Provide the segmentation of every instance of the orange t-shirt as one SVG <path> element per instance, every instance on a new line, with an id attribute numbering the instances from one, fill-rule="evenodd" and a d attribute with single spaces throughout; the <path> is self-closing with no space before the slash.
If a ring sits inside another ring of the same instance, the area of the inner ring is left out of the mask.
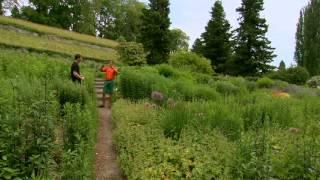
<path id="1" fill-rule="evenodd" d="M 114 80 L 117 74 L 117 69 L 113 67 L 108 67 L 110 66 L 102 68 L 102 72 L 105 72 L 105 80 L 111 81 L 109 80 Z"/>

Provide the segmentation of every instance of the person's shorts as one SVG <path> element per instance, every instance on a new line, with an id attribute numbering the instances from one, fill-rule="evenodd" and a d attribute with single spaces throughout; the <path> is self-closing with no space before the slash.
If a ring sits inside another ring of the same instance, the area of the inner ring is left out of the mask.
<path id="1" fill-rule="evenodd" d="M 106 80 L 104 83 L 103 93 L 104 92 L 106 94 L 112 94 L 113 93 L 114 85 L 114 81 L 113 80 L 109 81 Z"/>

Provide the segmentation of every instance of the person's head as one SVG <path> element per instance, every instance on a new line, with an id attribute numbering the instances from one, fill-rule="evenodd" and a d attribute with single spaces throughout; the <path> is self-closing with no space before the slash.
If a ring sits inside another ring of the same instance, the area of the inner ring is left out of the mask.
<path id="1" fill-rule="evenodd" d="M 75 60 L 78 64 L 79 63 L 82 61 L 82 56 L 80 54 L 76 54 L 75 56 Z"/>
<path id="2" fill-rule="evenodd" d="M 112 60 L 109 60 L 108 62 L 108 66 L 113 66 L 114 65 Z"/>

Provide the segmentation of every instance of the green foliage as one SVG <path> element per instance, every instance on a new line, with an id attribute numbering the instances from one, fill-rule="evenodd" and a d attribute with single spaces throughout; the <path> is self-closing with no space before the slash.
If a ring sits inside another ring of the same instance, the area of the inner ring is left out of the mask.
<path id="1" fill-rule="evenodd" d="M 230 40 L 232 36 L 230 32 L 231 27 L 225 16 L 225 13 L 221 1 L 216 1 L 212 9 L 211 14 L 211 18 L 206 27 L 206 31 L 201 35 L 202 42 L 199 38 L 196 42 L 194 46 L 195 52 L 202 54 L 205 57 L 211 60 L 211 64 L 215 71 L 219 73 L 227 73 L 226 64 L 229 59 L 230 59 L 231 55 L 231 51 L 232 45 Z"/>
<path id="2" fill-rule="evenodd" d="M 67 81 L 69 69 L 69 63 L 64 63 L 63 58 L 55 58 L 44 55 L 38 55 L 11 50 L 2 50 L 0 54 L 0 80 L 2 87 L 0 91 L 0 135 L 1 139 L 0 144 L 0 179 L 59 179 L 65 176 L 64 173 L 68 173 L 71 177 L 92 177 L 93 152 L 91 148 L 94 144 L 96 125 L 96 103 L 89 97 L 89 93 L 92 97 L 92 85 L 88 84 L 85 81 L 81 87 L 72 83 Z M 88 82 L 93 82 L 92 77 L 92 72 L 83 66 L 82 72 L 86 75 Z M 74 104 L 67 103 L 66 113 L 60 113 L 63 109 L 58 101 L 63 100 L 63 103 L 70 102 Z M 74 159 L 73 168 L 65 166 L 70 159 Z M 75 169 L 82 173 L 81 176 L 77 176 Z M 68 152 L 74 150 L 72 157 Z M 57 90 L 57 85 L 62 86 L 61 89 Z M 84 102 L 82 96 L 86 97 Z"/>
<path id="3" fill-rule="evenodd" d="M 66 103 L 68 103 L 77 104 L 77 103 L 81 105 L 85 105 L 88 100 L 88 93 L 85 87 L 82 86 L 74 83 L 70 81 L 63 81 L 59 80 L 58 82 L 57 80 L 55 87 L 57 90 L 57 97 L 59 102 L 62 108 Z"/>
<path id="4" fill-rule="evenodd" d="M 319 153 L 320 149 L 318 117 L 319 111 L 319 97 L 311 97 L 280 99 L 270 96 L 269 92 L 263 91 L 255 91 L 245 96 L 241 94 L 233 96 L 227 96 L 210 101 L 192 102 L 178 101 L 176 107 L 154 108 L 145 102 L 133 103 L 121 100 L 115 104 L 113 113 L 115 126 L 115 143 L 119 152 L 119 158 L 121 166 L 128 178 L 158 179 L 165 177 L 171 179 L 175 178 L 182 179 L 186 178 L 193 179 L 235 179 L 239 178 L 248 179 L 267 179 L 274 178 L 281 179 L 285 178 L 304 179 L 303 177 L 317 177 L 319 173 L 319 163 L 315 155 Z M 240 78 L 232 81 L 236 86 L 243 84 Z"/>
<path id="5" fill-rule="evenodd" d="M 214 71 L 213 70 L 210 64 L 210 62 L 209 60 L 194 53 L 185 51 L 179 51 L 171 55 L 169 62 L 169 64 L 178 69 L 186 69 L 192 71 L 190 72 L 195 72 L 207 74 L 213 74 Z"/>
<path id="6" fill-rule="evenodd" d="M 306 83 L 310 76 L 308 72 L 305 68 L 301 67 L 295 67 L 293 68 L 288 68 L 288 70 L 286 72 L 286 76 L 287 82 L 294 84 L 302 85 Z"/>
<path id="7" fill-rule="evenodd" d="M 142 44 L 137 43 L 133 42 L 121 42 L 117 49 L 120 56 L 120 60 L 124 63 L 130 66 L 137 66 L 146 64 L 146 61 L 144 51 Z"/>
<path id="8" fill-rule="evenodd" d="M 61 2 L 57 0 L 47 1 L 46 2 L 39 0 L 31 0 L 29 6 L 22 7 L 21 14 L 18 15 L 18 17 L 26 20 L 38 23 L 65 29 L 69 30 L 70 29 L 77 32 L 93 35 L 95 35 L 95 20 L 94 7 L 93 3 L 87 0 Z"/>
<path id="9" fill-rule="evenodd" d="M 266 34 L 268 30 L 268 26 L 265 19 L 261 17 L 260 13 L 263 9 L 264 0 L 243 0 L 241 6 L 236 11 L 241 14 L 240 21 L 240 27 L 235 31 L 238 33 L 236 38 L 235 55 L 233 61 L 231 61 L 231 67 L 233 75 L 253 76 L 266 73 L 274 68 L 268 64 L 273 61 L 273 59 L 275 56 L 273 52 L 274 48 L 270 47 L 271 42 L 266 38 Z"/>
<path id="10" fill-rule="evenodd" d="M 300 13 L 299 21 L 297 25 L 296 38 L 295 54 L 294 55 L 296 63 L 297 61 L 298 66 L 304 66 L 304 60 L 305 56 L 304 55 L 305 51 L 304 46 L 305 45 L 304 40 L 304 30 L 303 30 L 305 25 L 304 24 L 304 10 L 301 10 Z"/>
<path id="11" fill-rule="evenodd" d="M 300 24 L 298 24 L 298 28 L 297 35 L 298 33 L 297 44 L 296 53 L 299 57 L 296 59 L 299 65 L 306 68 L 312 77 L 313 76 L 318 75 L 320 72 L 319 52 L 320 44 L 319 45 L 320 38 L 318 35 L 320 31 L 319 27 L 320 23 L 315 19 L 318 19 L 320 12 L 320 2 L 317 0 L 311 0 L 309 4 L 304 8 L 302 17 L 300 17 Z"/>
<path id="12" fill-rule="evenodd" d="M 157 66 L 157 68 L 159 72 L 159 74 L 167 78 L 170 77 L 178 76 L 177 75 L 177 73 L 175 69 L 171 66 L 166 64 L 162 64 L 162 65 Z"/>
<path id="13" fill-rule="evenodd" d="M 35 32 L 39 34 L 52 35 L 53 35 L 66 39 L 78 41 L 89 44 L 92 44 L 104 47 L 116 48 L 115 47 L 119 44 L 115 41 L 114 41 L 107 39 L 98 38 L 94 36 L 91 36 L 72 32 L 68 30 L 57 29 L 57 28 L 42 25 L 33 23 L 26 21 L 13 18 L 6 17 L 4 16 L 0 16 L 0 23 L 6 25 L 8 25 L 16 27 L 20 29 L 26 30 L 31 32 Z"/>
<path id="14" fill-rule="evenodd" d="M 99 37 L 108 38 L 116 40 L 121 38 L 127 41 L 136 41 L 140 33 L 142 10 L 146 5 L 143 3 L 136 0 L 132 0 L 128 1 L 124 0 L 102 0 L 97 12 L 97 16 L 98 16 L 96 25 L 97 27 Z"/>
<path id="15" fill-rule="evenodd" d="M 284 62 L 285 61 L 281 61 L 278 68 L 279 71 L 285 71 L 286 70 L 286 66 Z"/>
<path id="16" fill-rule="evenodd" d="M 313 77 L 307 81 L 307 85 L 312 88 L 319 88 L 320 84 L 320 76 L 315 76 Z"/>
<path id="17" fill-rule="evenodd" d="M 217 92 L 218 92 L 224 95 L 232 95 L 240 93 L 240 88 L 236 86 L 230 82 L 224 81 L 219 81 L 215 84 L 216 88 Z"/>
<path id="18" fill-rule="evenodd" d="M 265 77 L 258 79 L 257 84 L 259 88 L 270 88 L 274 86 L 274 81 L 272 79 Z"/>
<path id="19" fill-rule="evenodd" d="M 180 29 L 173 29 L 171 30 L 170 31 L 170 50 L 171 52 L 175 52 L 179 50 L 188 50 L 189 46 L 188 42 L 189 40 L 189 38 L 187 34 Z"/>
<path id="20" fill-rule="evenodd" d="M 139 42 L 142 43 L 147 54 L 147 60 L 148 64 L 161 64 L 167 62 L 169 58 L 170 46 L 170 32 L 169 27 L 171 23 L 169 17 L 169 11 L 170 13 L 169 4 L 169 0 L 151 0 L 148 8 L 143 8 L 142 22 L 140 35 Z"/>

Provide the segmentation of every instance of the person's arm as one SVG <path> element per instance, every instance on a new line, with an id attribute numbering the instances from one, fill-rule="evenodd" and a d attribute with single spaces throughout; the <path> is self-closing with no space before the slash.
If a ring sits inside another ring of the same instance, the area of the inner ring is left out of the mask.
<path id="1" fill-rule="evenodd" d="M 105 72 L 104 67 L 104 65 L 102 65 L 100 69 L 101 72 Z"/>
<path id="2" fill-rule="evenodd" d="M 73 75 L 77 78 L 83 80 L 84 80 L 84 77 L 79 74 L 78 72 L 74 71 L 73 70 Z"/>

